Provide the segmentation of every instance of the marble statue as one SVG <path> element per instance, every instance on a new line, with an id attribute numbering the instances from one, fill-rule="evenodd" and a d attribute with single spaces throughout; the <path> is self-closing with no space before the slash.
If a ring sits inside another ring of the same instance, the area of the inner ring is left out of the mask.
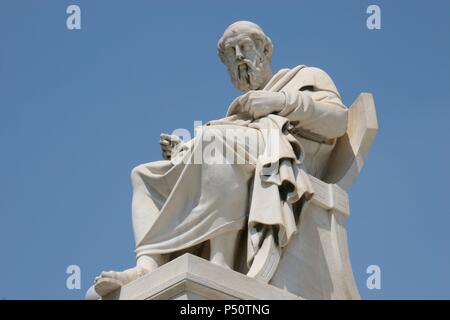
<path id="1" fill-rule="evenodd" d="M 359 295 L 354 281 L 348 254 L 345 221 L 349 213 L 347 188 L 358 175 L 377 130 L 376 116 L 371 94 L 362 94 L 350 109 L 345 106 L 333 81 L 322 69 L 301 65 L 272 72 L 272 41 L 257 24 L 240 20 L 230 25 L 218 42 L 218 52 L 220 59 L 225 65 L 234 86 L 243 93 L 231 103 L 225 118 L 211 121 L 197 129 L 195 138 L 186 142 L 172 134 L 161 134 L 160 141 L 163 160 L 139 165 L 131 173 L 133 191 L 132 204 L 132 221 L 136 247 L 136 266 L 123 271 L 104 271 L 95 281 L 95 291 L 102 296 L 147 274 L 184 253 L 194 254 L 224 268 L 234 270 L 304 298 L 315 299 L 358 299 Z M 218 161 L 216 152 L 210 152 L 211 148 L 219 145 L 233 161 Z"/>

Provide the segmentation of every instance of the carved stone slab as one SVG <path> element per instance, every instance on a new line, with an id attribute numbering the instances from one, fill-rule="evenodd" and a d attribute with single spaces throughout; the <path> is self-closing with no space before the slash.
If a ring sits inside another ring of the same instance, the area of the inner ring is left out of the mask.
<path id="1" fill-rule="evenodd" d="M 130 299 L 137 300 L 170 299 L 208 300 L 225 299 L 242 300 L 246 299 L 261 300 L 273 299 L 284 300 L 301 299 L 300 297 L 270 285 L 264 283 L 237 272 L 223 268 L 196 256 L 189 254 L 185 254 L 162 266 L 153 272 L 142 277 L 118 289 L 102 298 L 106 300 L 126 300 Z"/>

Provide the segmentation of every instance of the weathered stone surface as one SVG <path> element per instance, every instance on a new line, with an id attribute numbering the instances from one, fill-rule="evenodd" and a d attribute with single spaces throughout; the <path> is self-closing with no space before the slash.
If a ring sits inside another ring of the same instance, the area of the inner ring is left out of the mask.
<path id="1" fill-rule="evenodd" d="M 154 271 L 106 295 L 103 299 L 121 300 L 134 299 L 140 300 L 149 299 L 190 299 L 194 300 L 205 299 L 300 299 L 294 295 L 273 286 L 265 284 L 235 271 L 226 269 L 203 259 L 190 254 L 186 254 L 173 260 Z"/>

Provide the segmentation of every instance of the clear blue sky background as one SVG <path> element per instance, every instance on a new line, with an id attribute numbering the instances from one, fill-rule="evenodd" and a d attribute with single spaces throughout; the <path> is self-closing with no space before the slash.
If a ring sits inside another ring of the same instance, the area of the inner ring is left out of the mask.
<path id="1" fill-rule="evenodd" d="M 130 171 L 135 165 L 160 159 L 159 134 L 178 128 L 193 128 L 193 121 L 222 118 L 230 101 L 239 94 L 232 86 L 216 52 L 216 42 L 228 24 L 241 19 L 252 20 L 261 25 L 274 42 L 274 69 L 302 64 L 323 68 L 333 77 L 347 106 L 364 90 L 374 94 L 378 112 L 380 131 L 363 172 L 350 191 L 352 215 L 349 220 L 349 242 L 353 268 L 362 297 L 367 299 L 416 298 L 450 298 L 449 202 L 450 158 L 450 1 L 225 1 L 46 1 L 0 0 L 0 299 L 40 298 L 80 299 L 100 270 L 125 268 L 134 265 L 134 246 L 130 216 Z M 372 32 L 366 28 L 366 7 L 376 3 L 382 8 L 382 30 Z M 82 11 L 82 31 L 66 30 L 66 7 L 71 4 L 79 4 Z M 366 285 L 366 267 L 372 264 L 380 265 L 382 272 L 382 290 L 367 290 Z M 66 267 L 72 264 L 80 265 L 82 273 L 82 290 L 66 289 Z"/>

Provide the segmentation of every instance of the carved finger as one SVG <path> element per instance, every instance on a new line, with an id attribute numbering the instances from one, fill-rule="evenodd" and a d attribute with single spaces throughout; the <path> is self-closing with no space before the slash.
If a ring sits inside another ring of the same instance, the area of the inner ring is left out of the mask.
<path id="1" fill-rule="evenodd" d="M 167 146 L 170 145 L 170 141 L 168 140 L 160 140 L 160 144 L 163 146 Z"/>
<path id="2" fill-rule="evenodd" d="M 170 134 L 162 133 L 160 135 L 160 141 L 165 140 L 171 141 L 169 140 L 171 140 L 171 136 Z"/>
<path id="3" fill-rule="evenodd" d="M 238 99 L 240 106 L 241 104 L 241 108 L 246 106 L 244 105 L 246 105 L 248 101 L 250 96 L 250 92 L 249 92 L 245 94 L 238 98 L 240 99 Z M 242 112 L 242 109 L 241 110 Z"/>
<path id="4" fill-rule="evenodd" d="M 114 278 L 116 272 L 112 271 L 104 271 L 102 272 L 100 277 L 103 278 Z"/>
<path id="5" fill-rule="evenodd" d="M 182 141 L 179 137 L 175 135 L 171 135 L 171 140 L 173 144 L 178 144 L 182 142 Z"/>

